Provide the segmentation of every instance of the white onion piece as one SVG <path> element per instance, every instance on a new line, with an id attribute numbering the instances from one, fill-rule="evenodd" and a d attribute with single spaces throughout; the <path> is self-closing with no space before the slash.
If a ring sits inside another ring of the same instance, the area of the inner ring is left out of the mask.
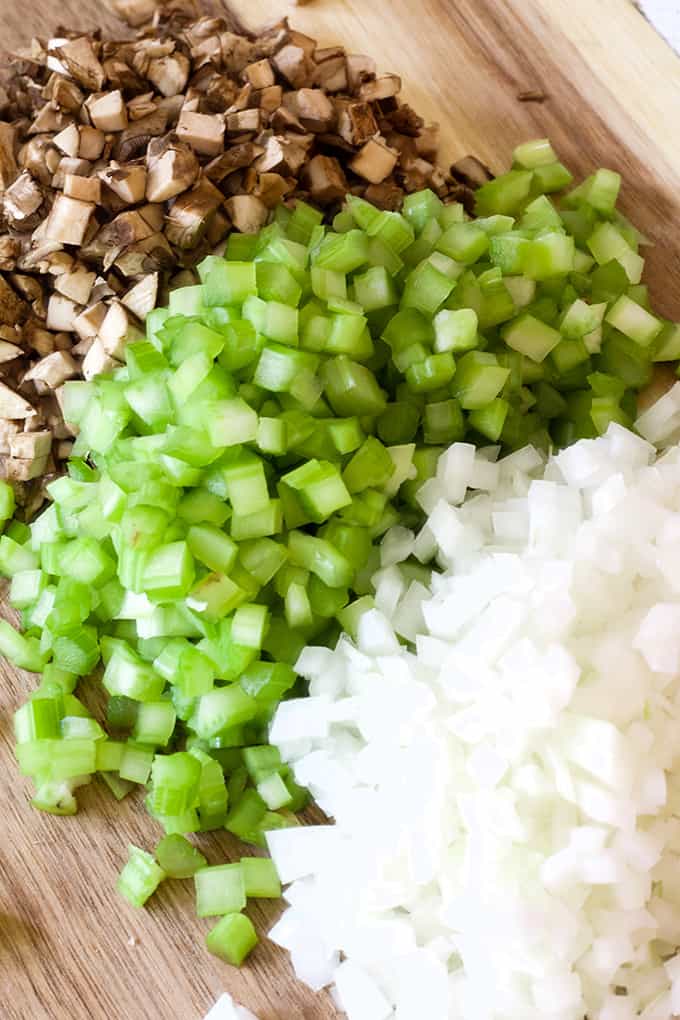
<path id="1" fill-rule="evenodd" d="M 603 438 L 579 442 L 546 462 L 530 447 L 497 461 L 497 453 L 457 443 L 442 455 L 436 474 L 419 496 L 430 517 L 418 536 L 398 527 L 386 534 L 375 584 L 377 606 L 360 620 L 356 644 L 344 635 L 334 650 L 306 648 L 298 663 L 313 697 L 283 704 L 272 723 L 271 737 L 336 825 L 270 832 L 269 849 L 282 875 L 289 907 L 271 935 L 290 952 L 297 974 L 314 988 L 330 984 L 335 1002 L 353 1020 L 671 1020 L 680 1008 L 680 448 L 658 455 L 648 440 L 613 424 Z M 638 423 L 647 439 L 664 439 L 680 427 L 680 384 Z M 440 564 L 427 590 L 401 567 L 409 555 Z"/>
<path id="2" fill-rule="evenodd" d="M 227 993 L 223 993 L 205 1017 L 204 1020 L 259 1020 L 250 1010 L 235 1003 L 231 996 Z"/>

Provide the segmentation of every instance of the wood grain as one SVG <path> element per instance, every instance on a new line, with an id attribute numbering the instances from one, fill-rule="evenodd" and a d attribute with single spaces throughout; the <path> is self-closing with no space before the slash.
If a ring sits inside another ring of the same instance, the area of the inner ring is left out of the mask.
<path id="1" fill-rule="evenodd" d="M 564 160 L 579 174 L 601 164 L 620 170 L 625 177 L 624 208 L 656 246 L 649 250 L 649 281 L 658 309 L 680 319 L 680 159 L 676 128 L 680 102 L 680 61 L 626 0 L 423 0 L 321 0 L 297 9 L 272 0 L 238 0 L 230 9 L 252 27 L 289 13 L 297 26 L 321 40 L 375 55 L 381 67 L 403 75 L 406 95 L 418 110 L 441 123 L 444 154 L 453 159 L 473 151 L 498 171 L 507 166 L 511 147 L 526 137 L 549 134 Z M 29 787 L 18 778 L 12 750 L 11 715 L 34 679 L 0 664 L 0 779 L 4 820 L 0 840 L 0 1019 L 14 1020 L 198 1020 L 225 988 L 266 1020 L 328 1020 L 336 1014 L 326 998 L 313 995 L 293 980 L 287 959 L 271 945 L 262 945 L 241 973 L 210 958 L 201 942 L 209 923 L 194 919 L 191 883 L 166 883 L 147 911 L 133 911 L 113 891 L 128 841 L 150 848 L 159 834 L 139 800 L 129 799 L 118 806 L 98 783 L 80 793 L 81 813 L 74 819 L 53 818 L 29 809 Z M 25 46 L 32 34 L 51 35 L 60 23 L 122 31 L 100 0 L 0 0 L 0 22 L 4 47 Z M 226 837 L 204 841 L 212 863 L 239 852 Z M 549 96 L 544 103 L 518 103 L 518 92 L 539 87 Z M 262 931 L 278 908 L 253 906 L 253 916 Z"/>

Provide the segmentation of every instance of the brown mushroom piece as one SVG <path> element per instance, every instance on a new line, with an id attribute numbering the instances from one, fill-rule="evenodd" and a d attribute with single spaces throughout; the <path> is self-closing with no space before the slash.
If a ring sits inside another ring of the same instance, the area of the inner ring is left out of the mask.
<path id="1" fill-rule="evenodd" d="M 381 183 L 393 172 L 398 160 L 398 153 L 376 137 L 369 140 L 349 163 L 350 168 L 358 175 L 374 184 Z"/>
<path id="2" fill-rule="evenodd" d="M 311 194 L 312 199 L 323 205 L 342 199 L 348 190 L 347 181 L 339 161 L 333 157 L 317 155 L 307 164 L 303 173 L 303 179 Z"/>
<path id="3" fill-rule="evenodd" d="M 224 145 L 225 122 L 221 116 L 189 112 L 182 112 L 176 130 L 177 136 L 197 152 L 206 155 L 215 156 L 222 152 Z"/>
<path id="4" fill-rule="evenodd" d="M 150 61 L 146 75 L 148 79 L 164 97 L 176 96 L 183 92 L 186 87 L 190 71 L 190 63 L 187 57 L 181 53 L 176 52 L 156 58 Z"/>
<path id="5" fill-rule="evenodd" d="M 39 360 L 24 376 L 25 381 L 38 382 L 44 382 L 50 390 L 57 388 L 64 382 L 75 377 L 79 374 L 79 367 L 69 352 L 65 351 L 56 351 Z"/>
<path id="6" fill-rule="evenodd" d="M 20 395 L 12 390 L 4 383 L 0 382 L 0 418 L 13 420 L 26 419 L 32 417 L 36 412 L 29 402 Z"/>
<path id="7" fill-rule="evenodd" d="M 151 202 L 162 202 L 172 198 L 186 190 L 193 184 L 199 173 L 200 167 L 196 156 L 190 147 L 170 137 L 150 143 L 147 155 L 147 167 L 148 173 L 146 189 L 147 200 Z"/>
<path id="8" fill-rule="evenodd" d="M 140 280 L 121 297 L 121 303 L 138 319 L 143 322 L 147 316 L 155 307 L 158 295 L 159 281 L 159 274 L 155 272 L 146 275 Z"/>
<path id="9" fill-rule="evenodd" d="M 6 190 L 3 197 L 3 206 L 5 214 L 15 227 L 19 227 L 36 213 L 43 203 L 44 196 L 41 188 L 27 171 L 23 171 L 17 178 Z"/>
<path id="10" fill-rule="evenodd" d="M 236 195 L 226 200 L 225 205 L 235 228 L 242 233 L 257 233 L 265 224 L 268 217 L 268 209 L 260 199 L 253 195 Z"/>
<path id="11" fill-rule="evenodd" d="M 109 92 L 90 96 L 85 105 L 93 126 L 98 129 L 105 132 L 116 132 L 124 130 L 128 125 L 128 117 L 126 107 L 121 90 L 117 90 Z"/>
<path id="12" fill-rule="evenodd" d="M 16 129 L 14 125 L 0 121 L 0 191 L 4 191 L 12 184 L 19 172 L 14 151 L 16 135 Z"/>
<path id="13" fill-rule="evenodd" d="M 92 40 L 84 36 L 71 40 L 56 48 L 52 51 L 59 61 L 64 65 L 75 80 L 91 91 L 101 91 L 106 81 L 104 70 L 95 52 Z"/>
<path id="14" fill-rule="evenodd" d="M 85 380 L 89 381 L 98 375 L 109 372 L 120 366 L 120 362 L 108 354 L 106 352 L 100 340 L 96 338 L 85 356 L 82 365 L 82 373 Z"/>
<path id="15" fill-rule="evenodd" d="M 46 223 L 45 233 L 46 239 L 65 244 L 79 245 L 83 243 L 91 216 L 95 208 L 93 203 L 85 202 L 58 194 Z"/>
<path id="16" fill-rule="evenodd" d="M 66 197 L 97 205 L 101 202 L 101 183 L 98 178 L 82 176 L 68 173 L 64 177 L 63 191 Z"/>
<path id="17" fill-rule="evenodd" d="M 475 188 L 480 186 L 493 178 L 493 174 L 488 167 L 474 156 L 469 155 L 454 163 L 451 167 L 451 172 L 454 178 L 469 187 Z"/>
<path id="18" fill-rule="evenodd" d="M 288 109 L 292 110 L 304 128 L 309 131 L 316 132 L 329 131 L 335 123 L 336 113 L 334 106 L 324 91 L 318 88 L 302 88 L 294 92 L 290 93 L 284 97 L 284 104 Z"/>

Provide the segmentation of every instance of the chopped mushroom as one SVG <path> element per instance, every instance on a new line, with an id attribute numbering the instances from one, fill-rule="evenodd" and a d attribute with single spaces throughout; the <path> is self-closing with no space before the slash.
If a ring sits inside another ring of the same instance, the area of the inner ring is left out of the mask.
<path id="1" fill-rule="evenodd" d="M 261 90 L 273 86 L 275 83 L 274 73 L 270 61 L 266 58 L 262 59 L 247 66 L 244 71 L 244 76 L 254 89 Z"/>
<path id="2" fill-rule="evenodd" d="M 12 458 L 24 459 L 32 461 L 49 455 L 52 443 L 52 433 L 48 430 L 40 431 L 19 433 L 9 437 L 9 451 Z"/>
<path id="3" fill-rule="evenodd" d="M 121 303 L 143 323 L 147 316 L 155 307 L 158 293 L 159 281 L 159 274 L 155 272 L 145 276 L 121 297 Z"/>
<path id="4" fill-rule="evenodd" d="M 3 198 L 4 211 L 7 217 L 16 224 L 28 219 L 37 212 L 44 200 L 44 196 L 40 186 L 36 183 L 28 172 L 24 171 L 5 192 Z"/>
<path id="5" fill-rule="evenodd" d="M 221 116 L 189 112 L 182 112 L 177 127 L 177 134 L 180 140 L 188 144 L 197 152 L 208 155 L 214 156 L 223 151 L 225 124 L 224 120 Z"/>
<path id="6" fill-rule="evenodd" d="M 88 177 L 67 173 L 64 177 L 64 184 L 63 188 L 65 196 L 81 201 L 89 203 L 98 204 L 101 202 L 101 181 L 97 178 Z"/>
<path id="7" fill-rule="evenodd" d="M 175 52 L 169 55 L 159 57 L 150 61 L 147 73 L 148 78 L 162 95 L 166 97 L 179 95 L 186 87 L 190 71 L 189 59 L 183 54 Z"/>
<path id="8" fill-rule="evenodd" d="M 309 188 L 312 198 L 322 204 L 327 204 L 342 199 L 348 190 L 347 181 L 339 161 L 335 158 L 317 154 L 307 165 L 304 172 L 305 182 Z"/>
<path id="9" fill-rule="evenodd" d="M 252 195 L 238 195 L 227 199 L 225 205 L 235 228 L 242 233 L 257 233 L 265 224 L 268 217 L 268 209 L 260 199 Z"/>
<path id="10" fill-rule="evenodd" d="M 17 345 L 2 339 L 0 342 L 0 364 L 4 364 L 10 362 L 23 355 L 23 350 Z"/>
<path id="11" fill-rule="evenodd" d="M 75 320 L 78 314 L 78 307 L 74 301 L 62 295 L 55 293 L 49 299 L 46 322 L 48 329 L 56 331 L 71 331 L 74 327 Z"/>
<path id="12" fill-rule="evenodd" d="M 14 181 L 18 173 L 18 168 L 14 151 L 16 132 L 15 126 L 4 122 L 0 122 L 0 191 L 6 190 Z"/>
<path id="13" fill-rule="evenodd" d="M 352 146 L 360 146 L 379 132 L 378 124 L 370 104 L 363 102 L 351 102 L 341 104 L 338 113 L 337 131 L 339 135 Z"/>
<path id="14" fill-rule="evenodd" d="M 328 96 L 320 89 L 302 88 L 284 97 L 284 104 L 293 111 L 305 129 L 314 132 L 329 131 L 336 121 L 336 111 Z"/>
<path id="15" fill-rule="evenodd" d="M 114 300 L 111 304 L 99 330 L 99 340 L 106 354 L 119 359 L 123 358 L 127 343 L 132 340 L 141 338 L 141 331 L 131 322 L 129 314 L 124 305 Z"/>
<path id="16" fill-rule="evenodd" d="M 106 170 L 100 171 L 100 180 L 125 204 L 135 205 L 145 198 L 147 179 L 147 170 L 145 164 L 137 163 L 120 166 L 114 162 Z"/>
<path id="17" fill-rule="evenodd" d="M 80 267 L 76 271 L 60 274 L 55 281 L 55 290 L 67 297 L 79 305 L 86 305 L 90 298 L 95 280 L 96 274 Z M 68 328 L 73 328 L 73 324 Z"/>
<path id="18" fill-rule="evenodd" d="M 162 202 L 174 197 L 192 185 L 198 175 L 200 167 L 197 158 L 190 147 L 177 141 L 173 141 L 171 136 L 157 144 L 152 142 L 149 146 L 147 157 L 147 165 L 148 173 L 146 191 L 147 200 L 151 202 Z"/>
<path id="19" fill-rule="evenodd" d="M 67 156 L 74 157 L 78 156 L 80 145 L 80 135 L 76 123 L 71 123 L 52 139 L 52 143 L 62 152 Z"/>
<path id="20" fill-rule="evenodd" d="M 91 96 L 85 104 L 91 120 L 95 128 L 105 132 L 115 132 L 124 130 L 128 124 L 127 111 L 121 90 L 116 90 L 111 92 Z"/>
<path id="21" fill-rule="evenodd" d="M 79 373 L 79 367 L 71 355 L 66 351 L 56 351 L 39 360 L 24 377 L 25 381 L 40 381 L 46 383 L 50 389 L 54 389 L 62 385 L 66 380 L 76 377 Z"/>
<path id="22" fill-rule="evenodd" d="M 36 413 L 31 405 L 26 400 L 0 381 L 0 418 L 15 420 L 22 419 L 26 419 L 32 416 Z"/>
<path id="23" fill-rule="evenodd" d="M 6 280 L 0 274 L 0 324 L 13 326 L 26 320 L 30 313 L 30 309 L 27 303 L 21 298 L 16 293 Z"/>
<path id="24" fill-rule="evenodd" d="M 401 80 L 399 76 L 392 74 L 388 74 L 377 77 L 373 80 L 365 81 L 359 85 L 358 92 L 359 98 L 365 101 L 372 102 L 391 98 L 397 95 L 401 89 Z"/>
<path id="25" fill-rule="evenodd" d="M 24 482 L 37 478 L 46 472 L 50 456 L 46 455 L 39 458 L 26 460 L 17 458 L 7 458 L 1 468 L 3 474 L 7 481 Z"/>
<path id="26" fill-rule="evenodd" d="M 97 375 L 112 371 L 121 364 L 114 358 L 107 354 L 100 340 L 96 338 L 85 356 L 82 365 L 82 373 L 85 380 L 89 381 Z"/>
<path id="27" fill-rule="evenodd" d="M 398 161 L 399 153 L 385 145 L 379 138 L 371 138 L 349 164 L 350 168 L 358 175 L 375 184 L 380 183 L 392 173 Z"/>
<path id="28" fill-rule="evenodd" d="M 92 41 L 84 36 L 69 41 L 57 47 L 53 51 L 60 63 L 62 63 L 75 80 L 90 90 L 95 91 L 101 91 L 105 83 L 106 78 L 104 70 L 94 50 Z"/>
<path id="29" fill-rule="evenodd" d="M 78 130 L 79 134 L 79 145 L 77 154 L 80 158 L 90 160 L 95 160 L 99 159 L 103 152 L 106 144 L 106 137 L 103 131 L 88 125 L 81 125 Z"/>
<path id="30" fill-rule="evenodd" d="M 100 301 L 82 311 L 75 319 L 73 323 L 73 331 L 82 339 L 90 339 L 96 336 L 103 321 L 106 315 L 107 309 L 103 301 Z"/>
<path id="31" fill-rule="evenodd" d="M 290 84 L 294 88 L 304 87 L 308 82 L 312 68 L 311 60 L 300 46 L 289 44 L 281 48 L 273 57 L 273 63 L 277 70 Z"/>
<path id="32" fill-rule="evenodd" d="M 79 245 L 83 243 L 92 213 L 95 208 L 93 203 L 85 202 L 60 194 L 56 199 L 46 224 L 45 233 L 46 239 L 56 241 L 63 244 Z"/>

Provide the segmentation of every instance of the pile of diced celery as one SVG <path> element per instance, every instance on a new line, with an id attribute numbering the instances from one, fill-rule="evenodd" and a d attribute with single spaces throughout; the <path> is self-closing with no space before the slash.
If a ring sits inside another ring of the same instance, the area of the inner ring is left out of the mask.
<path id="1" fill-rule="evenodd" d="M 419 486 L 435 473 L 441 450 L 464 437 L 479 444 L 561 444 L 602 432 L 610 422 L 633 423 L 637 391 L 650 380 L 653 363 L 680 357 L 680 330 L 649 312 L 637 230 L 614 209 L 621 179 L 601 169 L 555 204 L 547 195 L 569 186 L 572 178 L 544 139 L 516 149 L 513 170 L 478 189 L 476 217 L 426 191 L 406 197 L 402 213 L 382 211 L 351 195 L 330 230 L 307 204 L 279 208 L 272 223 L 256 235 L 230 235 L 224 258 L 210 255 L 198 268 L 201 284 L 173 291 L 168 306 L 149 315 L 146 339 L 128 345 L 125 368 L 91 381 L 64 385 L 65 417 L 80 429 L 67 475 L 49 484 L 50 505 L 30 526 L 13 520 L 0 541 L 0 571 L 11 579 L 10 603 L 21 612 L 22 633 L 0 621 L 0 651 L 20 667 L 43 674 L 40 686 L 16 714 L 17 754 L 22 772 L 35 780 L 35 807 L 65 815 L 77 811 L 74 789 L 99 773 L 119 799 L 137 784 L 147 788 L 146 806 L 196 879 L 201 914 L 225 915 L 211 948 L 227 958 L 239 959 L 252 934 L 239 913 L 251 893 L 240 864 L 228 873 L 232 896 L 211 896 L 210 871 L 183 836 L 223 828 L 260 847 L 268 830 L 293 824 L 307 797 L 267 739 L 269 722 L 280 700 L 300 690 L 293 665 L 307 641 L 332 644 L 371 601 L 370 578 L 379 564 L 375 543 L 395 524 L 420 524 Z M 139 906 L 173 868 L 162 867 L 168 844 L 157 861 L 134 847 L 119 888 Z M 105 727 L 93 718 L 73 692 L 99 665 L 108 700 Z M 0 514 L 6 521 L 14 510 L 10 489 L 0 491 Z M 427 580 L 424 564 L 414 561 L 404 569 Z"/>

